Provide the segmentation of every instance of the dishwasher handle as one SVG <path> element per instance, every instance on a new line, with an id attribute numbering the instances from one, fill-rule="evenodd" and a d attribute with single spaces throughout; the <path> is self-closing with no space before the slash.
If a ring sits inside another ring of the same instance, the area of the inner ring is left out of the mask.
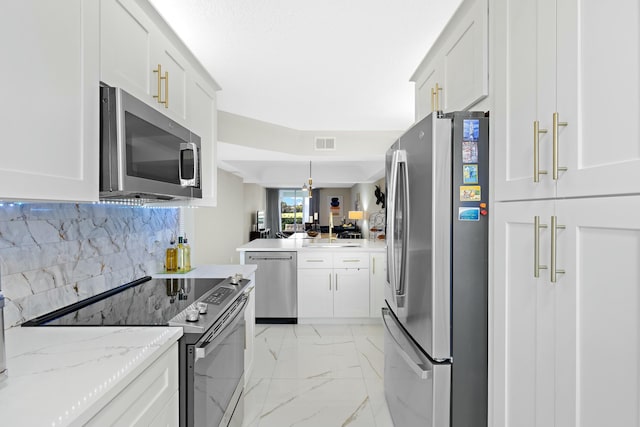
<path id="1" fill-rule="evenodd" d="M 277 257 L 273 256 L 267 257 L 269 256 L 261 257 L 251 257 L 253 256 L 248 257 L 248 261 L 291 261 L 294 257 L 290 255 L 291 256 L 281 257 Z"/>

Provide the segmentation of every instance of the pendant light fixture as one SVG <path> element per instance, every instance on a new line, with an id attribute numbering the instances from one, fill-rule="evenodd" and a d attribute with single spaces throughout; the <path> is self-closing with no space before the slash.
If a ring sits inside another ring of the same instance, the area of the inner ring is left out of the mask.
<path id="1" fill-rule="evenodd" d="M 312 198 L 312 163 L 310 160 L 309 165 L 309 173 L 308 184 L 308 188 L 306 188 L 308 191 L 308 197 L 311 198 Z M 303 190 L 305 189 L 306 185 L 306 183 L 304 187 L 303 185 Z"/>

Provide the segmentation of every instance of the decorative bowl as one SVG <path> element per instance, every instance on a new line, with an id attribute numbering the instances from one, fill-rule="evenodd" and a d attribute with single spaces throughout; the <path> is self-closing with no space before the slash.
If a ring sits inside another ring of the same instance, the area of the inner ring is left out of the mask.
<path id="1" fill-rule="evenodd" d="M 309 237 L 314 237 L 318 236 L 319 233 L 317 231 L 310 230 L 306 232 Z"/>

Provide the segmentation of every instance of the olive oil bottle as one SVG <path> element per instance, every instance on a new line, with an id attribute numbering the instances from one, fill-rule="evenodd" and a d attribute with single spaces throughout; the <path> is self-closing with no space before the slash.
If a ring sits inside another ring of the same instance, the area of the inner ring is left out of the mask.
<path id="1" fill-rule="evenodd" d="M 167 272 L 176 272 L 178 268 L 177 248 L 175 246 L 175 235 L 171 235 L 170 247 L 166 249 L 165 268 Z"/>
<path id="2" fill-rule="evenodd" d="M 177 252 L 177 269 L 180 273 L 181 272 L 185 270 L 184 255 L 184 250 L 183 237 L 179 235 L 178 239 Z"/>
<path id="3" fill-rule="evenodd" d="M 184 253 L 183 252 L 184 258 L 184 270 L 186 271 L 190 271 L 192 267 L 191 266 L 191 251 L 189 243 L 188 245 L 188 240 L 185 233 L 183 249 Z"/>

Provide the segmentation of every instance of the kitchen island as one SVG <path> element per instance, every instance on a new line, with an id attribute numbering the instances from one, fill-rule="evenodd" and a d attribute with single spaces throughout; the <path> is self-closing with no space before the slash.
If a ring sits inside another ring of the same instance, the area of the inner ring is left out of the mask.
<path id="1" fill-rule="evenodd" d="M 333 249 L 343 251 L 385 252 L 386 248 L 386 244 L 385 240 L 354 239 L 349 239 L 307 238 L 292 235 L 291 237 L 284 239 L 256 239 L 238 248 L 237 251 L 241 252 L 241 263 L 242 261 L 242 253 L 248 251 L 298 251 L 296 252 Z M 307 236 L 303 232 L 297 234 Z"/>
<path id="2" fill-rule="evenodd" d="M 295 258 L 295 282 L 284 286 L 281 282 L 283 276 L 271 277 L 261 277 L 260 267 L 255 276 L 256 290 L 257 317 L 260 318 L 260 307 L 274 305 L 273 298 L 291 300 L 296 308 L 296 322 L 301 323 L 359 323 L 376 322 L 380 320 L 380 311 L 384 303 L 384 285 L 386 281 L 386 244 L 385 240 L 308 238 L 303 232 L 286 239 L 256 239 L 238 248 L 241 263 L 246 264 L 250 262 L 249 258 L 256 259 L 257 251 L 265 259 L 277 258 L 277 253 L 291 253 Z M 282 289 L 290 289 L 291 295 L 282 295 L 278 293 Z M 279 322 L 278 315 L 273 315 L 275 324 Z M 270 252 L 275 254 L 269 257 Z"/>

